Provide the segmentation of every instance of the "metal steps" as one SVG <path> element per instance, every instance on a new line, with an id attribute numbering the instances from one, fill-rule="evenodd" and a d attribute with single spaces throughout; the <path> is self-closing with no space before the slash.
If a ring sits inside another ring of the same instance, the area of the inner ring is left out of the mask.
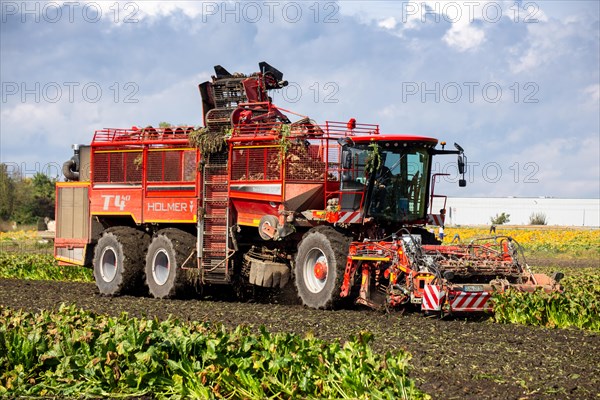
<path id="1" fill-rule="evenodd" d="M 204 167 L 202 207 L 205 215 L 199 220 L 199 234 L 201 238 L 199 249 L 200 264 L 202 269 L 203 283 L 216 284 L 229 282 L 229 268 L 228 257 L 231 253 L 228 234 L 229 220 L 229 208 L 227 178 L 227 153 L 210 154 Z"/>

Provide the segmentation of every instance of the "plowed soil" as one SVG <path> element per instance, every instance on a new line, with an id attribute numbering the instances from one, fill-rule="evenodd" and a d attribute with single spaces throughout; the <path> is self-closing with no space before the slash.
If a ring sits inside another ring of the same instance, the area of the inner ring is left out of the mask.
<path id="1" fill-rule="evenodd" d="M 171 315 L 182 320 L 219 322 L 231 327 L 243 324 L 256 326 L 265 325 L 269 330 L 302 333 L 311 331 L 317 336 L 327 340 L 344 339 L 361 330 L 369 330 L 375 334 L 374 348 L 381 352 L 405 349 L 413 354 L 411 376 L 416 380 L 420 388 L 437 399 L 600 399 L 600 335 L 576 330 L 564 330 L 497 324 L 484 320 L 439 319 L 425 317 L 417 313 L 400 313 L 384 314 L 368 310 L 319 311 L 305 308 L 299 305 L 246 303 L 200 299 L 176 300 L 160 300 L 125 296 L 113 298 L 99 295 L 94 284 L 0 279 L 0 305 L 28 310 L 55 309 L 64 302 L 98 313 L 116 315 L 127 311 L 130 315 L 165 318 Z"/>

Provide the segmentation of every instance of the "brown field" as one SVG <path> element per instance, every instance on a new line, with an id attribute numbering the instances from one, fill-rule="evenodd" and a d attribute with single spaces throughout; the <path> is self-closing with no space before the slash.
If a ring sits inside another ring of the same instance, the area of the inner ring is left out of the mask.
<path id="1" fill-rule="evenodd" d="M 345 339 L 361 330 L 369 330 L 375 334 L 374 349 L 383 352 L 403 348 L 413 354 L 411 376 L 416 380 L 420 388 L 437 399 L 597 399 L 600 392 L 600 376 L 598 368 L 600 364 L 600 335 L 583 331 L 496 324 L 484 319 L 475 320 L 427 318 L 418 313 L 400 313 L 384 314 L 368 310 L 319 311 L 305 308 L 290 301 L 276 304 L 246 303 L 215 299 L 161 300 L 125 296 L 114 298 L 100 296 L 93 283 L 35 281 L 0 279 L 0 305 L 32 311 L 44 309 L 57 309 L 61 303 L 75 304 L 83 309 L 103 314 L 116 315 L 126 311 L 133 316 L 166 318 L 170 315 L 183 320 L 219 322 L 229 327 L 245 324 L 255 326 L 264 325 L 268 330 L 302 333 L 311 331 L 318 337 L 329 340 Z"/>

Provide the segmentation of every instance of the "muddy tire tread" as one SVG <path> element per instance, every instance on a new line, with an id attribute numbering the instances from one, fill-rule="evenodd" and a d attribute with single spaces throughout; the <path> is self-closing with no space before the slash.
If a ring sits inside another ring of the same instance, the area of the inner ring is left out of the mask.
<path id="1" fill-rule="evenodd" d="M 122 271 L 118 272 L 122 277 L 121 283 L 114 289 L 112 293 L 103 293 L 114 296 L 129 294 L 138 294 L 143 287 L 145 252 L 150 242 L 150 237 L 147 233 L 132 227 L 119 226 L 108 228 L 103 232 L 102 237 L 114 237 L 121 249 L 123 255 L 122 266 Z M 96 263 L 98 246 L 97 245 L 94 254 L 94 263 Z M 94 268 L 94 276 L 97 272 Z"/>
<path id="2" fill-rule="evenodd" d="M 187 271 L 180 268 L 180 265 L 189 257 L 191 252 L 195 249 L 196 243 L 196 238 L 191 234 L 176 228 L 166 228 L 157 232 L 155 237 L 164 236 L 167 240 L 171 242 L 172 247 L 175 254 L 175 280 L 169 284 L 168 282 L 164 285 L 170 284 L 167 289 L 167 293 L 157 297 L 162 298 L 174 298 L 182 295 L 190 285 L 188 277 Z M 151 273 L 149 254 L 147 251 L 146 256 L 146 285 L 150 291 L 149 276 Z"/>

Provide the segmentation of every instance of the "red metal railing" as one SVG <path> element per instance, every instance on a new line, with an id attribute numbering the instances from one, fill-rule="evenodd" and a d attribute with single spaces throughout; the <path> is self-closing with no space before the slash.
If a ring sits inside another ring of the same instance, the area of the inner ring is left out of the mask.
<path id="1" fill-rule="evenodd" d="M 171 142 L 176 141 L 187 140 L 189 134 L 196 129 L 191 126 L 180 126 L 182 127 L 159 128 L 138 128 L 136 127 L 124 129 L 120 128 L 107 128 L 95 131 L 94 136 L 92 141 L 92 145 L 125 144 L 155 143 L 165 141 Z"/>
<path id="2" fill-rule="evenodd" d="M 343 122 L 331 121 L 326 121 L 325 124 L 316 124 L 306 118 L 297 122 L 290 124 L 285 124 L 281 122 L 275 122 L 238 124 L 233 128 L 231 141 L 235 142 L 239 142 L 259 140 L 274 140 L 283 136 L 290 138 L 305 137 L 315 137 L 336 138 L 348 136 L 354 136 L 375 135 L 380 134 L 379 125 L 373 124 L 360 124 L 356 123 L 352 124 Z"/>
<path id="3" fill-rule="evenodd" d="M 376 135 L 380 133 L 378 124 L 363 124 L 348 122 L 326 121 L 324 125 L 321 125 L 327 135 L 332 136 L 349 136 L 372 135 Z"/>

